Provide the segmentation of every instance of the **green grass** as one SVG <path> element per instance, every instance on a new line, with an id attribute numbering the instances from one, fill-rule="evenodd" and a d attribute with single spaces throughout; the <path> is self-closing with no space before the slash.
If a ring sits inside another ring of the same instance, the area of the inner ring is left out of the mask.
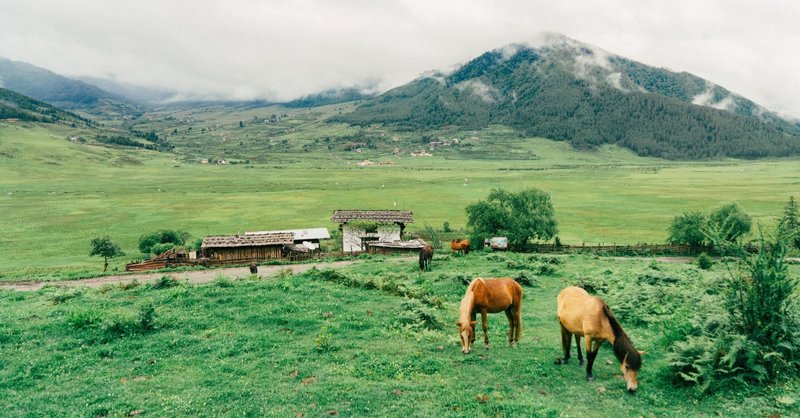
<path id="1" fill-rule="evenodd" d="M 534 275 L 540 262 L 526 254 L 486 254 L 478 252 L 462 257 L 436 254 L 431 272 L 419 273 L 414 261 L 371 257 L 336 274 L 320 272 L 264 280 L 220 278 L 210 285 L 191 287 L 184 285 L 155 289 L 149 285 L 90 290 L 47 288 L 35 293 L 0 291 L 0 404 L 6 416 L 123 416 L 141 413 L 147 416 L 321 416 L 336 413 L 342 416 L 669 416 L 788 416 L 798 414 L 798 382 L 782 382 L 766 389 L 744 388 L 704 396 L 671 385 L 664 373 L 666 347 L 660 342 L 665 331 L 656 325 L 620 319 L 637 348 L 646 351 L 637 395 L 629 396 L 610 347 L 602 347 L 595 366 L 595 382 L 584 381 L 584 370 L 575 363 L 557 367 L 552 360 L 560 355 L 560 336 L 555 314 L 555 294 L 565 285 L 609 277 L 624 282 L 655 271 L 661 275 L 714 279 L 727 274 L 720 265 L 707 272 L 690 265 L 654 263 L 649 259 L 623 259 L 574 256 L 560 257 L 554 274 Z M 489 316 L 490 351 L 478 347 L 471 355 L 462 356 L 455 326 L 465 281 L 475 276 L 517 275 L 522 270 L 535 279 L 536 287 L 525 287 L 522 337 L 518 348 L 506 347 L 507 323 L 502 314 Z M 425 308 L 444 328 L 414 326 L 413 311 Z M 399 293 L 430 301 L 412 304 Z M 152 305 L 155 316 L 146 316 Z"/>
<path id="2" fill-rule="evenodd" d="M 445 220 L 455 229 L 465 227 L 465 206 L 485 197 L 493 187 L 517 190 L 533 186 L 551 193 L 562 242 L 570 244 L 663 243 L 672 217 L 689 210 L 709 211 L 734 200 L 760 224 L 772 225 L 800 181 L 800 161 L 723 161 L 684 163 L 640 158 L 612 146 L 593 152 L 577 152 L 563 143 L 519 137 L 501 126 L 478 132 L 438 132 L 442 136 L 479 137 L 474 147 L 487 146 L 487 159 L 464 160 L 457 150 L 434 152 L 434 157 L 416 158 L 379 148 L 362 153 L 289 150 L 285 152 L 247 151 L 256 157 L 264 156 L 267 162 L 221 166 L 197 163 L 177 140 L 178 154 L 71 144 L 66 137 L 81 132 L 61 127 L 24 124 L 0 124 L 0 273 L 0 278 L 50 277 L 55 275 L 97 272 L 103 260 L 88 258 L 90 239 L 107 233 L 128 255 L 111 261 L 111 268 L 120 270 L 127 261 L 138 259 L 137 240 L 142 234 L 165 228 L 187 230 L 195 238 L 211 234 L 232 234 L 240 231 L 317 227 L 337 228 L 329 219 L 334 210 L 348 208 L 413 210 L 416 221 L 408 231 L 421 230 L 425 222 L 439 229 Z M 317 135 L 343 135 L 348 128 L 323 126 L 315 117 L 301 118 L 306 110 L 293 110 L 300 115 L 281 124 L 305 123 L 300 130 L 283 134 L 290 136 L 289 144 L 302 143 Z M 529 160 L 498 160 L 497 143 L 537 156 Z M 387 133 L 386 138 L 397 136 L 399 145 L 417 141 L 412 132 Z M 395 164 L 361 167 L 355 164 L 366 157 Z M 195 137 L 201 152 L 209 137 Z M 223 117 L 219 112 L 204 116 L 211 122 Z M 238 126 L 240 113 L 226 116 Z M 170 120 L 160 119 L 153 123 L 166 124 Z M 135 126 L 144 131 L 151 125 Z"/>

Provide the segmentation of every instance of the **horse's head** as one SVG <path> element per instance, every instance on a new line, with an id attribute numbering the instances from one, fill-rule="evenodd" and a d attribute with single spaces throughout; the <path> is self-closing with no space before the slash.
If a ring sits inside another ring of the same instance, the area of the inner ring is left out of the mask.
<path id="1" fill-rule="evenodd" d="M 621 365 L 621 370 L 625 378 L 628 392 L 634 394 L 638 387 L 638 372 L 641 367 L 642 362 L 641 359 L 641 355 L 645 353 L 633 350 L 626 355 Z"/>
<path id="2" fill-rule="evenodd" d="M 469 354 L 471 350 L 472 343 L 474 340 L 474 329 L 475 321 L 465 321 L 461 322 L 456 322 L 456 324 L 459 328 L 459 332 L 462 345 L 462 354 Z"/>

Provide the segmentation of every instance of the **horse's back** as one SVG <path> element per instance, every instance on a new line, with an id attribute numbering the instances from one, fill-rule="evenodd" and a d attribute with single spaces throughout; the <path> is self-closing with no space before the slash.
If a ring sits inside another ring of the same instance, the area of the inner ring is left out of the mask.
<path id="1" fill-rule="evenodd" d="M 610 326 L 603 310 L 605 303 L 600 298 L 589 295 L 583 288 L 572 286 L 564 289 L 557 295 L 557 316 L 562 325 L 571 332 L 578 335 L 591 335 L 596 336 L 607 335 L 610 331 Z"/>
<path id="2" fill-rule="evenodd" d="M 511 306 L 519 305 L 521 302 L 522 292 L 522 288 L 516 281 L 511 278 L 496 278 L 488 279 L 478 278 L 473 282 L 476 282 L 473 291 L 475 295 L 477 303 L 486 308 L 488 312 L 496 313 L 504 310 Z M 480 280 L 482 285 L 476 283 Z"/>

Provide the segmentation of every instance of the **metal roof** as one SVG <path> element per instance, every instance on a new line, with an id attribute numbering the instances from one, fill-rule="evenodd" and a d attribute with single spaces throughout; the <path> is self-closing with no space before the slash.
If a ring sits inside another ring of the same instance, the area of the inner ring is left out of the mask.
<path id="1" fill-rule="evenodd" d="M 413 223 L 412 211 L 394 210 L 336 210 L 333 214 L 331 220 L 338 223 L 343 223 L 355 220 L 362 220 L 382 222 Z"/>
<path id="2" fill-rule="evenodd" d="M 294 241 L 311 240 L 330 239 L 330 235 L 327 228 L 307 228 L 305 229 L 284 230 L 270 231 L 263 231 L 245 232 L 245 235 L 249 235 L 273 233 L 292 233 L 294 237 Z"/>

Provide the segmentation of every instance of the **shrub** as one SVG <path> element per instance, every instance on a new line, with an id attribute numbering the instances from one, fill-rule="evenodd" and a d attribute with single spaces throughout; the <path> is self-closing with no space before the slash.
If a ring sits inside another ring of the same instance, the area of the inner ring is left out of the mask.
<path id="1" fill-rule="evenodd" d="M 699 268 L 705 270 L 709 270 L 713 266 L 713 262 L 711 258 L 705 253 L 701 253 L 698 257 L 696 261 Z"/>
<path id="2" fill-rule="evenodd" d="M 172 277 L 167 275 L 163 275 L 151 285 L 151 288 L 157 290 L 169 288 L 177 286 L 180 284 L 178 280 Z"/>
<path id="3" fill-rule="evenodd" d="M 166 229 L 143 235 L 140 237 L 138 247 L 140 251 L 144 254 L 154 253 L 159 254 L 164 251 L 157 252 L 153 247 L 159 244 L 165 244 L 169 243 L 175 246 L 184 245 L 186 240 L 189 236 L 189 232 Z"/>
<path id="4" fill-rule="evenodd" d="M 155 255 L 161 254 L 174 248 L 176 244 L 170 243 L 159 243 L 154 245 L 153 245 L 150 250 L 151 253 Z"/>
<path id="5" fill-rule="evenodd" d="M 440 330 L 444 328 L 443 323 L 434 309 L 426 306 L 417 299 L 407 298 L 400 303 L 401 312 L 396 319 L 399 324 L 421 329 Z"/>
<path id="6" fill-rule="evenodd" d="M 335 346 L 333 344 L 333 335 L 330 331 L 328 325 L 324 325 L 320 328 L 320 332 L 314 340 L 315 350 L 321 353 L 333 351 L 335 350 Z"/>
<path id="7" fill-rule="evenodd" d="M 138 316 L 138 324 L 139 330 L 144 331 L 148 331 L 156 329 L 155 320 L 156 316 L 155 309 L 151 304 L 141 306 Z"/>
<path id="8" fill-rule="evenodd" d="M 791 377 L 800 373 L 800 338 L 795 331 L 799 324 L 793 310 L 793 296 L 798 290 L 798 280 L 789 277 L 784 259 L 786 246 L 779 228 L 775 241 L 769 242 L 761 237 L 758 253 L 740 261 L 740 270 L 727 279 L 718 303 L 727 310 L 723 321 L 711 317 L 693 326 L 689 336 L 683 341 L 676 341 L 668 356 L 668 364 L 676 382 L 695 386 L 704 392 L 740 383 L 767 383 L 775 381 L 779 377 Z"/>
<path id="9" fill-rule="evenodd" d="M 101 313 L 93 309 L 82 309 L 70 313 L 67 321 L 69 325 L 80 329 L 92 327 L 102 322 L 102 317 Z"/>

